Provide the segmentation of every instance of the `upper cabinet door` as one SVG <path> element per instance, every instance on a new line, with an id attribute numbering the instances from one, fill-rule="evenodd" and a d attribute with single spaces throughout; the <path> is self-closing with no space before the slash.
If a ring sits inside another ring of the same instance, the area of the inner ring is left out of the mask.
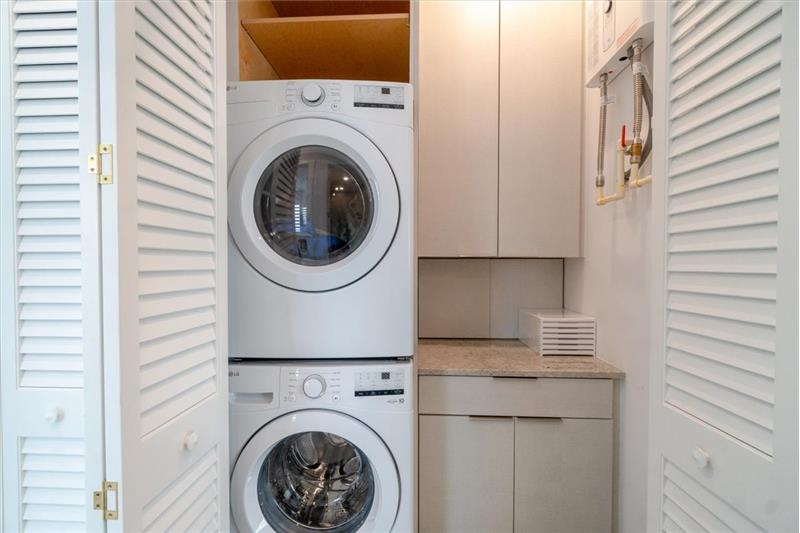
<path id="1" fill-rule="evenodd" d="M 582 99 L 582 2 L 524 2 L 502 0 L 501 5 L 500 58 L 499 155 L 499 237 L 498 256 L 505 257 L 571 257 L 579 255 Z"/>
<path id="2" fill-rule="evenodd" d="M 419 3 L 418 146 L 418 164 L 419 186 L 418 252 L 420 256 L 495 256 L 497 252 L 497 199 L 499 3 L 495 1 L 435 1 Z"/>
<path id="3" fill-rule="evenodd" d="M 107 522 L 109 531 L 188 531 L 227 530 L 228 513 L 226 267 L 225 58 L 224 3 L 207 0 L 176 2 L 138 1 L 132 2 L 100 2 L 101 141 L 113 144 L 113 182 L 102 187 L 103 290 L 106 454 L 108 479 L 119 482 L 119 520 Z M 103 172 L 111 161 L 104 156 Z"/>

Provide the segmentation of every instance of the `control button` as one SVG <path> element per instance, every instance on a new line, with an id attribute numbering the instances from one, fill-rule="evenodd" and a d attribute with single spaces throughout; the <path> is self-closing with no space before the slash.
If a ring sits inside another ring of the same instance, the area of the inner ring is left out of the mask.
<path id="1" fill-rule="evenodd" d="M 320 85 L 311 83 L 304 86 L 301 95 L 302 99 L 307 105 L 314 106 L 321 104 L 324 99 L 324 91 Z"/>
<path id="2" fill-rule="evenodd" d="M 340 396 L 337 392 L 336 394 L 333 394 L 331 398 L 332 398 L 333 401 L 338 401 L 340 400 Z"/>
<path id="3" fill-rule="evenodd" d="M 339 104 L 337 103 L 332 103 L 331 106 L 331 110 L 334 111 L 338 111 L 339 109 Z"/>
<path id="4" fill-rule="evenodd" d="M 289 402 L 294 402 L 296 400 L 296 396 L 293 394 L 289 394 L 288 399 Z"/>
<path id="5" fill-rule="evenodd" d="M 308 398 L 315 399 L 321 397 L 325 391 L 326 385 L 324 378 L 315 374 L 316 375 L 311 375 L 306 378 L 303 383 L 303 392 Z"/>

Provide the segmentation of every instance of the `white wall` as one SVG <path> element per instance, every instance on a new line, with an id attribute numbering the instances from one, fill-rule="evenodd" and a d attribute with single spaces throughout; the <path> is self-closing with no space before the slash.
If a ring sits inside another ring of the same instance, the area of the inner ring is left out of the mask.
<path id="1" fill-rule="evenodd" d="M 651 187 L 632 191 L 624 201 L 601 207 L 594 205 L 599 89 L 587 89 L 584 98 L 584 149 L 583 153 L 582 234 L 584 258 L 565 260 L 565 307 L 597 317 L 598 324 L 598 355 L 627 372 L 620 386 L 620 414 L 618 461 L 616 530 L 622 533 L 638 533 L 645 530 L 646 516 L 649 356 L 649 266 L 651 219 Z M 620 134 L 620 125 L 625 122 L 630 136 L 633 115 L 631 74 L 628 68 L 614 80 L 608 92 L 616 96 L 616 103 L 608 107 L 608 117 L 605 159 L 607 193 L 613 192 L 615 158 L 614 145 Z M 644 61 L 651 73 L 653 56 L 651 47 L 646 51 Z M 649 161 L 644 171 L 649 173 Z"/>

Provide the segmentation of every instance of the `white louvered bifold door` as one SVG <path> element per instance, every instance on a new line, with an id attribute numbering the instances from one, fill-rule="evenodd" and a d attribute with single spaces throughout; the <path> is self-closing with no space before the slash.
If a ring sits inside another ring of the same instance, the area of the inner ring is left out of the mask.
<path id="1" fill-rule="evenodd" d="M 50 532 L 103 531 L 101 515 L 92 508 L 92 491 L 99 489 L 103 478 L 100 336 L 98 185 L 86 167 L 87 156 L 98 143 L 96 6 L 93 2 L 20 0 L 0 3 L 0 124 L 2 243 L 0 365 L 2 400 L 2 453 L 3 531 Z"/>
<path id="2" fill-rule="evenodd" d="M 113 184 L 102 187 L 107 476 L 120 483 L 120 520 L 107 523 L 111 531 L 212 531 L 228 529 L 226 275 L 225 55 L 223 2 L 200 1 L 142 1 L 100 2 L 101 139 L 114 145 Z"/>
<path id="3" fill-rule="evenodd" d="M 798 315 L 797 311 L 798 197 L 798 67 L 797 6 L 795 2 L 761 1 L 674 1 L 659 5 L 657 12 L 654 91 L 656 103 L 655 198 L 656 220 L 663 221 L 655 241 L 655 325 L 652 371 L 651 450 L 649 525 L 650 531 L 797 531 Z"/>

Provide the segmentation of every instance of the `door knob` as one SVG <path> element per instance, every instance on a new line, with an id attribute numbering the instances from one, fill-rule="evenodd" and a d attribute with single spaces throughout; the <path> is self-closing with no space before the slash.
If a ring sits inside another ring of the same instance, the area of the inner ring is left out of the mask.
<path id="1" fill-rule="evenodd" d="M 188 451 L 190 451 L 194 449 L 198 443 L 199 437 L 196 431 L 190 429 L 185 435 L 183 441 L 183 448 Z"/>
<path id="2" fill-rule="evenodd" d="M 692 451 L 692 456 L 697 467 L 701 469 L 706 467 L 709 465 L 711 457 L 706 451 L 699 447 L 697 447 Z"/>
<path id="3" fill-rule="evenodd" d="M 60 422 L 64 417 L 64 410 L 58 406 L 47 411 L 44 415 L 44 419 L 49 423 L 54 424 Z"/>

